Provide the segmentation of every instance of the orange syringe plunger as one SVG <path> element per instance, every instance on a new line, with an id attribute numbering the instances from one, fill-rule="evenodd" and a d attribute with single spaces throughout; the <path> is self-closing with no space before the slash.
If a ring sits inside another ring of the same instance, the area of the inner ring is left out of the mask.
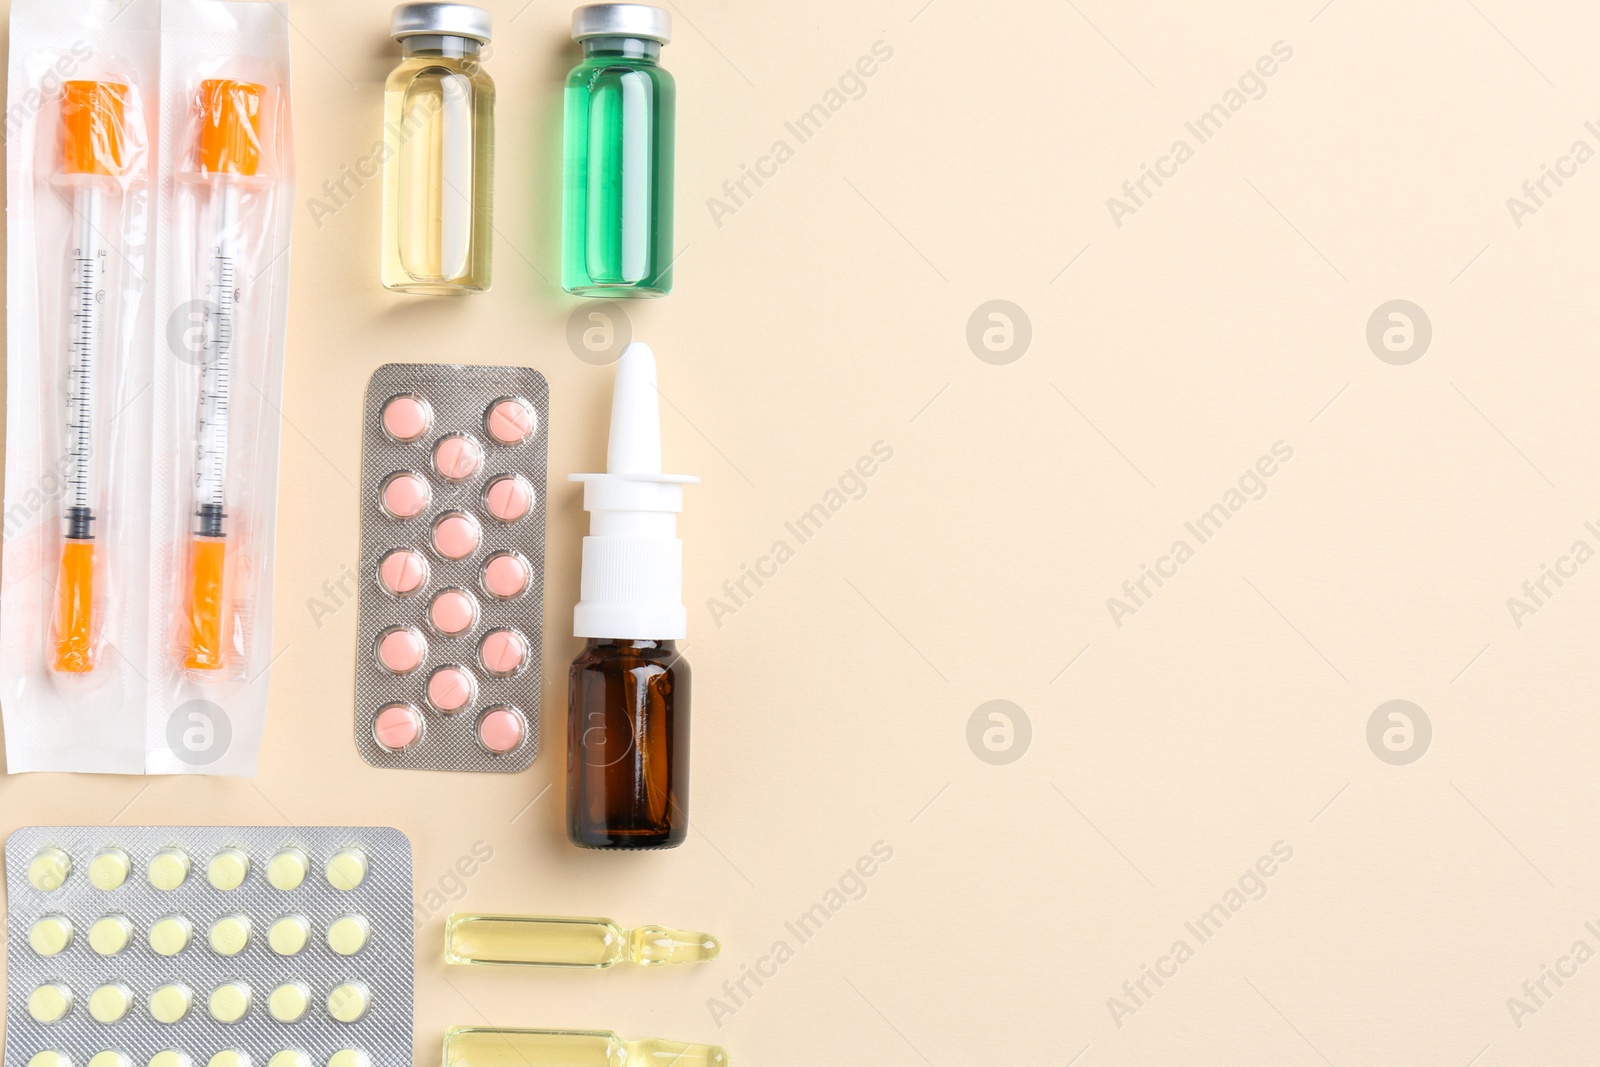
<path id="1" fill-rule="evenodd" d="M 125 114 L 129 87 L 119 83 L 82 80 L 65 81 L 61 115 L 61 129 L 64 172 L 71 175 L 121 176 L 128 165 Z"/>
<path id="2" fill-rule="evenodd" d="M 265 87 L 256 83 L 222 79 L 209 79 L 201 82 L 197 103 L 201 122 L 197 150 L 197 164 L 201 174 L 251 177 L 256 175 L 261 159 L 260 113 Z"/>

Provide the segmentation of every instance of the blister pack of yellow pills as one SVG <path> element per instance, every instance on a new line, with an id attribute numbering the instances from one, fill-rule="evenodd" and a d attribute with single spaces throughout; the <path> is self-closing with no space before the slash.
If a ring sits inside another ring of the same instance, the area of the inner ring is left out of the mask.
<path id="1" fill-rule="evenodd" d="M 7 939 L 6 1041 L 3 1067 L 377 1067 L 411 1062 L 414 970 L 411 846 L 403 832 L 382 827 L 106 827 L 22 827 L 6 841 Z"/>

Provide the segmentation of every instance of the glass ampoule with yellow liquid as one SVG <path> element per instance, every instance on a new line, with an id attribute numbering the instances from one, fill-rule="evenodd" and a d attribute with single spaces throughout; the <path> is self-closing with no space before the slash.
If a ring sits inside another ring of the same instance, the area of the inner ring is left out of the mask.
<path id="1" fill-rule="evenodd" d="M 401 45 L 404 59 L 386 80 L 384 122 L 382 284 L 391 290 L 427 294 L 487 292 L 491 282 L 494 84 L 481 65 L 481 53 L 491 38 L 490 12 L 467 3 L 401 3 L 393 12 L 391 34 Z"/>
<path id="2" fill-rule="evenodd" d="M 460 914 L 452 914 L 446 921 L 445 962 L 461 964 L 591 968 L 607 968 L 623 962 L 651 965 L 702 962 L 716 958 L 720 951 L 720 941 L 708 934 L 647 925 L 628 930 L 607 918 Z"/>
<path id="3" fill-rule="evenodd" d="M 443 1067 L 528 1067 L 532 1065 L 557 1065 L 568 1067 L 728 1067 L 729 1057 L 721 1047 L 656 1039 L 626 1040 L 609 1031 L 511 1029 L 476 1027 L 459 1027 L 448 1030 L 444 1040 Z"/>

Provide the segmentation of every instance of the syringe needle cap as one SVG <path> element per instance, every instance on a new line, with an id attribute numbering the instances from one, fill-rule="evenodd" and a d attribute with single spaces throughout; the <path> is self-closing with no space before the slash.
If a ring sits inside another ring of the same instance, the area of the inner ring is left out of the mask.
<path id="1" fill-rule="evenodd" d="M 94 665 L 93 615 L 94 611 L 94 541 L 86 539 L 67 539 L 63 546 L 59 583 L 59 601 L 56 625 L 56 651 L 54 667 L 57 671 L 76 674 L 91 671 Z"/>
<path id="2" fill-rule="evenodd" d="M 209 79 L 201 82 L 196 104 L 199 112 L 198 167 L 202 174 L 222 174 L 249 177 L 257 173 L 261 155 L 260 132 L 260 109 L 265 87 L 256 83 L 222 79 Z"/>
<path id="3" fill-rule="evenodd" d="M 128 86 L 120 83 L 85 80 L 71 80 L 64 83 L 61 116 L 63 167 L 66 174 L 120 177 L 127 166 L 125 115 Z"/>

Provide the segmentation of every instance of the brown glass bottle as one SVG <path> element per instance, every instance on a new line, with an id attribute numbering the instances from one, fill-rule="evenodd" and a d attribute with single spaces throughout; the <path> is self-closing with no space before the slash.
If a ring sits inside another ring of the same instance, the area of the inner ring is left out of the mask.
<path id="1" fill-rule="evenodd" d="M 573 843 L 583 847 L 618 849 L 668 848 L 682 844 L 687 834 L 690 714 L 690 669 L 671 640 L 635 640 L 591 637 L 570 668 L 567 788 L 568 834 Z"/>

